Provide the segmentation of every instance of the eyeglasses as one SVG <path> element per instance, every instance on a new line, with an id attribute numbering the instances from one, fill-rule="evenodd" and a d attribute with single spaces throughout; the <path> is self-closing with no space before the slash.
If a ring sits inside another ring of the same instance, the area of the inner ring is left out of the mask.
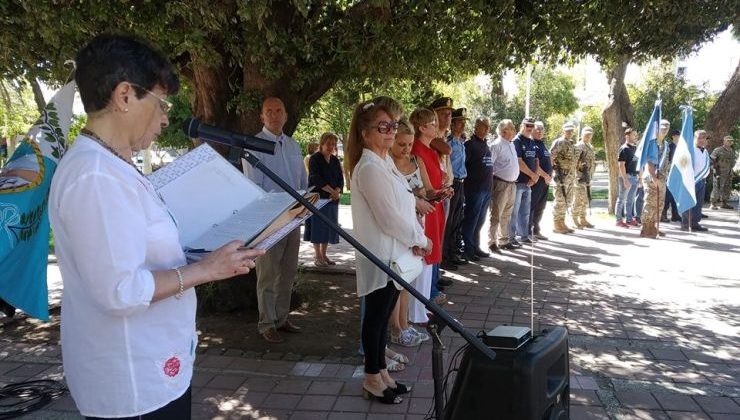
<path id="1" fill-rule="evenodd" d="M 534 128 L 534 124 L 524 124 L 524 127 L 527 128 Z"/>
<path id="2" fill-rule="evenodd" d="M 399 127 L 399 121 L 390 122 L 386 121 L 381 121 L 375 126 L 371 126 L 371 128 L 376 128 L 380 134 L 387 134 L 391 132 L 397 132 Z"/>
<path id="3" fill-rule="evenodd" d="M 172 108 L 173 104 L 154 93 L 137 84 L 129 82 L 131 85 L 143 90 L 148 94 L 152 95 L 154 97 L 159 100 L 160 109 L 164 114 L 168 114 Z"/>

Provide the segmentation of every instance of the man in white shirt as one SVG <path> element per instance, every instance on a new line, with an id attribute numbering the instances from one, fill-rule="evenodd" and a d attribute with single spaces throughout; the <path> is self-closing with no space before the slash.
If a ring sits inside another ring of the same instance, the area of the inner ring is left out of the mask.
<path id="1" fill-rule="evenodd" d="M 515 199 L 515 182 L 520 173 L 518 158 L 513 141 L 516 131 L 514 124 L 510 119 L 504 119 L 499 122 L 497 129 L 498 137 L 491 146 L 491 157 L 493 165 L 493 186 L 492 191 L 489 236 L 489 249 L 493 252 L 501 254 L 500 247 L 511 248 L 509 233 L 509 226 Z"/>
<path id="2" fill-rule="evenodd" d="M 288 319 L 293 284 L 297 271 L 300 240 L 300 230 L 296 229 L 271 248 L 266 254 L 258 258 L 256 266 L 259 317 L 258 330 L 265 340 L 271 343 L 279 343 L 284 340 L 278 331 L 293 333 L 300 332 L 300 328 L 292 324 Z M 283 128 L 287 120 L 287 113 L 283 103 L 279 98 L 269 97 L 264 100 L 260 117 L 265 127 L 256 136 L 276 143 L 274 155 L 253 152 L 265 165 L 296 190 L 305 190 L 307 186 L 307 178 L 301 149 L 297 142 L 283 132 Z M 281 188 L 258 169 L 246 163 L 245 171 L 250 179 L 266 191 L 271 192 L 280 192 Z"/>
<path id="3" fill-rule="evenodd" d="M 706 231 L 709 230 L 699 224 L 702 218 L 702 209 L 705 197 L 706 179 L 709 175 L 710 165 L 709 153 L 706 149 L 707 134 L 705 130 L 697 130 L 695 133 L 694 143 L 693 160 L 695 188 L 696 205 L 682 214 L 681 231 L 688 231 L 690 227 L 691 231 Z"/>

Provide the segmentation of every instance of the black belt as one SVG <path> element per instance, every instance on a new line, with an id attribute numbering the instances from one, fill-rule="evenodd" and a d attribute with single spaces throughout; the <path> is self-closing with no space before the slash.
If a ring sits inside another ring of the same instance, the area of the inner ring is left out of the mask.
<path id="1" fill-rule="evenodd" d="M 508 181 L 503 179 L 496 176 L 493 176 L 494 180 L 495 180 L 506 183 L 510 184 L 514 184 L 516 182 L 512 181 Z"/>
<path id="2" fill-rule="evenodd" d="M 455 178 L 454 177 L 453 182 L 457 182 L 462 183 L 464 182 L 465 178 Z"/>

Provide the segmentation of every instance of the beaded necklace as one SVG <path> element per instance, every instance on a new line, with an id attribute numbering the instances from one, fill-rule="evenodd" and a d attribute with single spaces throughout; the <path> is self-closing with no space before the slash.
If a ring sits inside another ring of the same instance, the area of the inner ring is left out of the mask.
<path id="1" fill-rule="evenodd" d="M 81 133 L 89 137 L 95 141 L 104 148 L 120 159 L 133 167 L 140 175 L 145 176 L 139 169 L 131 160 L 127 159 L 122 156 L 114 149 L 103 140 L 95 133 L 87 128 L 82 128 Z"/>
<path id="2" fill-rule="evenodd" d="M 147 178 L 140 169 L 133 164 L 133 162 L 123 157 L 104 141 L 96 134 L 92 131 L 86 128 L 84 128 L 79 132 L 85 135 L 97 142 L 97 143 L 117 157 L 133 167 L 143 178 Z M 152 190 L 156 196 L 160 201 L 164 209 L 168 213 L 174 224 L 176 227 L 178 223 L 166 204 L 162 195 L 157 191 Z M 148 192 L 151 188 L 147 188 Z"/>

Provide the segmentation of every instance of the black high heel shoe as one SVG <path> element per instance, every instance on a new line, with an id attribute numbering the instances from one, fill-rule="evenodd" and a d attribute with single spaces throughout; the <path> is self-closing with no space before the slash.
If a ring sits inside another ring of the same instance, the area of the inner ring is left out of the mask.
<path id="1" fill-rule="evenodd" d="M 387 387 L 383 390 L 382 397 L 374 394 L 363 387 L 363 398 L 367 400 L 374 399 L 384 404 L 399 404 L 403 401 L 392 389 Z"/>
<path id="2" fill-rule="evenodd" d="M 389 387 L 389 389 L 393 391 L 396 395 L 401 395 L 409 393 L 411 391 L 412 387 L 411 385 L 406 385 L 402 383 L 398 382 L 396 382 L 396 386 L 395 388 Z"/>

